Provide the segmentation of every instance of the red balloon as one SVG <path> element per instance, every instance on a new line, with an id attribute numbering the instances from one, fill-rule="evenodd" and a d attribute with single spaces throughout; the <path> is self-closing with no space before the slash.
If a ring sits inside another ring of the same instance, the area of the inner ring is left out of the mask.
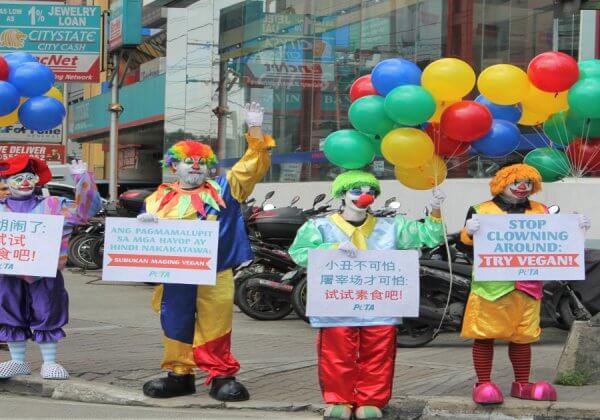
<path id="1" fill-rule="evenodd" d="M 600 170 L 600 138 L 593 139 L 586 141 L 582 139 L 578 139 L 569 144 L 566 150 L 566 153 L 575 169 L 584 171 L 584 173 L 592 172 Z"/>
<path id="2" fill-rule="evenodd" d="M 9 69 L 8 64 L 4 58 L 0 56 L 0 80 L 4 81 L 8 79 Z"/>
<path id="3" fill-rule="evenodd" d="M 482 137 L 489 132 L 492 126 L 493 116 L 487 107 L 479 103 L 472 101 L 461 101 L 453 104 L 446 108 L 442 114 L 440 122 L 441 131 L 450 138 L 462 142 L 472 142 Z"/>
<path id="4" fill-rule="evenodd" d="M 356 79 L 351 86 L 349 94 L 352 102 L 363 96 L 374 95 L 379 95 L 373 86 L 371 80 L 371 76 L 370 74 L 364 75 Z"/>
<path id="5" fill-rule="evenodd" d="M 530 82 L 538 88 L 547 92 L 561 92 L 567 90 L 578 81 L 579 73 L 578 65 L 575 59 L 565 53 L 553 51 L 539 54 L 530 61 L 527 72 Z"/>
<path id="6" fill-rule="evenodd" d="M 425 130 L 434 142 L 435 154 L 440 156 L 449 158 L 463 155 L 471 148 L 469 143 L 457 141 L 450 138 L 443 133 L 442 132 L 438 123 L 429 123 Z"/>

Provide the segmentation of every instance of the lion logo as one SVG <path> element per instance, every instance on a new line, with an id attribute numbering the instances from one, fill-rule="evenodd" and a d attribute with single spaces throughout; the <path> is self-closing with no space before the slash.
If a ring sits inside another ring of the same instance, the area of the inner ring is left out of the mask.
<path id="1" fill-rule="evenodd" d="M 27 35 L 17 29 L 7 29 L 0 33 L 0 46 L 5 47 L 19 49 L 24 47 L 25 42 Z"/>

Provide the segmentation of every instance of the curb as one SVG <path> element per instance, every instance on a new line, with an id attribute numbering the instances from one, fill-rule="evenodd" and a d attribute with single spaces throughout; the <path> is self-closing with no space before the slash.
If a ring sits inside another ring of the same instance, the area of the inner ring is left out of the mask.
<path id="1" fill-rule="evenodd" d="M 172 399 L 155 399 L 146 397 L 140 393 L 108 385 L 92 383 L 76 379 L 65 381 L 53 381 L 32 377 L 18 377 L 10 380 L 0 380 L 0 393 L 51 398 L 52 399 L 87 403 L 169 408 L 224 409 L 238 409 L 283 412 L 293 412 L 304 411 L 321 413 L 324 407 L 323 403 L 306 403 L 259 401 L 253 400 L 235 403 L 221 403 L 214 400 L 207 395 L 200 394 Z M 401 419 L 438 419 L 442 418 L 455 419 L 534 419 L 538 420 L 581 419 L 600 419 L 600 404 L 593 404 L 566 402 L 537 402 L 509 398 L 500 406 L 481 407 L 475 404 L 467 397 L 423 397 L 408 396 L 393 399 L 384 411 L 386 418 Z"/>

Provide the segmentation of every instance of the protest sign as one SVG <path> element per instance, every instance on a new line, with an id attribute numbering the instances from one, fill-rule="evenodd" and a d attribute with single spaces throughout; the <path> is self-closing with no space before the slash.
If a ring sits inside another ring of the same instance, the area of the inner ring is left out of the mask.
<path id="1" fill-rule="evenodd" d="M 480 220 L 481 226 L 474 236 L 475 278 L 479 281 L 509 281 L 581 280 L 585 280 L 584 253 L 585 234 L 579 227 L 579 215 L 534 215 L 510 214 L 508 215 L 474 215 L 473 217 Z"/>
<path id="2" fill-rule="evenodd" d="M 214 285 L 216 281 L 216 272 L 219 230 L 219 223 L 215 221 L 183 220 L 160 220 L 156 223 L 141 222 L 130 218 L 106 218 L 102 279 L 106 281 L 145 282 L 191 284 Z"/>
<path id="3" fill-rule="evenodd" d="M 307 315 L 316 317 L 329 316 L 352 317 L 416 317 L 419 313 L 419 266 L 417 250 L 398 251 L 394 250 L 366 251 L 358 251 L 356 258 L 350 258 L 338 250 L 310 250 L 308 266 L 307 305 Z"/>
<path id="4" fill-rule="evenodd" d="M 3 211 L 0 215 L 0 274 L 9 275 L 18 275 L 38 277 L 56 277 L 58 265 L 63 231 L 64 217 L 51 215 L 16 213 Z"/>

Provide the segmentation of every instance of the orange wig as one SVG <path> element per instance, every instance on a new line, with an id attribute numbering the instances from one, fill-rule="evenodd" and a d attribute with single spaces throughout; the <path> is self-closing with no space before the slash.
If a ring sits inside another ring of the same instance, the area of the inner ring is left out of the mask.
<path id="1" fill-rule="evenodd" d="M 542 190 L 542 179 L 538 170 L 531 166 L 526 164 L 514 164 L 500 169 L 490 181 L 490 191 L 493 196 L 496 196 L 502 193 L 507 186 L 519 180 L 530 180 L 533 184 L 532 195 Z"/>

